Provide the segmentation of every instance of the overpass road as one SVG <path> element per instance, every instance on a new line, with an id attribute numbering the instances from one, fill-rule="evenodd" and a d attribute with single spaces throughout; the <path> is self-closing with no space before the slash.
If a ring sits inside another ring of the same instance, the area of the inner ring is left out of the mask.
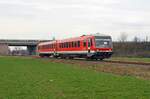
<path id="1" fill-rule="evenodd" d="M 8 46 L 27 46 L 27 49 L 30 55 L 34 55 L 36 52 L 36 48 L 38 44 L 38 43 L 43 42 L 52 41 L 50 40 L 12 40 L 0 39 L 0 44 L 4 44 Z"/>

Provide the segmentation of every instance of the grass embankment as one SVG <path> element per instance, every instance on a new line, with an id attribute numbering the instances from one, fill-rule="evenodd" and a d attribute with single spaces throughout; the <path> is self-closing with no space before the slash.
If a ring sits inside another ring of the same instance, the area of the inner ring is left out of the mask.
<path id="1" fill-rule="evenodd" d="M 0 99 L 46 99 L 44 98 L 51 99 L 150 99 L 150 81 L 137 79 L 133 77 L 121 76 L 114 75 L 112 74 L 102 73 L 96 72 L 92 70 L 83 69 L 70 65 L 72 64 L 68 65 L 61 63 L 53 63 L 48 61 L 50 60 L 45 60 L 26 58 L 1 57 L 0 58 Z"/>

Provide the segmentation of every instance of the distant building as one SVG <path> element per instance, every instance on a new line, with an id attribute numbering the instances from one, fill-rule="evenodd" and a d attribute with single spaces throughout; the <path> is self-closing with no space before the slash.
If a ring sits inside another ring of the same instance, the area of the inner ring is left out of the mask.
<path id="1" fill-rule="evenodd" d="M 0 55 L 9 55 L 10 50 L 9 49 L 8 45 L 6 44 L 0 44 Z"/>

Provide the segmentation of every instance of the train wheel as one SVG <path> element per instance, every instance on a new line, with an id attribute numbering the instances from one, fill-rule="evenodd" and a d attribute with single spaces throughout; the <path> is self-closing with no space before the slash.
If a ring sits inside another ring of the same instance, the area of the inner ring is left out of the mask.
<path id="1" fill-rule="evenodd" d="M 73 59 L 75 57 L 69 57 L 69 59 Z"/>
<path id="2" fill-rule="evenodd" d="M 104 59 L 105 58 L 100 58 L 100 61 L 103 61 Z"/>
<path id="3" fill-rule="evenodd" d="M 99 58 L 95 58 L 96 62 L 98 59 Z"/>
<path id="4" fill-rule="evenodd" d="M 86 60 L 89 61 L 91 60 L 91 57 L 86 57 Z"/>
<path id="5" fill-rule="evenodd" d="M 45 56 L 41 54 L 39 56 L 42 58 Z"/>

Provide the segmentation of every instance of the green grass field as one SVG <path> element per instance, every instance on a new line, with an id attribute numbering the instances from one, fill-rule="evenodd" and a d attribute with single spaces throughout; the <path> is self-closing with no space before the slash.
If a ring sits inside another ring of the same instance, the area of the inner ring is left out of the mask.
<path id="1" fill-rule="evenodd" d="M 52 63 L 48 61 L 50 60 L 43 60 L 39 59 L 12 57 L 0 57 L 0 99 L 150 99 L 150 82 L 149 80 L 145 80 L 137 79 L 133 77 L 124 76 L 120 76 L 111 74 L 97 72 L 93 70 L 83 69 L 80 68 L 72 65 L 69 65 L 61 63 Z"/>

